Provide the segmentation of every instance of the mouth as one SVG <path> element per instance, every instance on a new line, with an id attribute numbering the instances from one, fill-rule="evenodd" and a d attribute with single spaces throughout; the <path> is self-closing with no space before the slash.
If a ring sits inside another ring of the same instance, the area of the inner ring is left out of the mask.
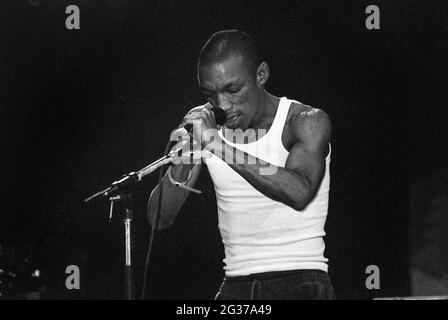
<path id="1" fill-rule="evenodd" d="M 239 117 L 239 116 L 237 113 L 236 115 L 232 115 L 229 117 L 227 117 L 226 121 L 226 125 L 230 125 L 236 123 L 236 122 Z"/>

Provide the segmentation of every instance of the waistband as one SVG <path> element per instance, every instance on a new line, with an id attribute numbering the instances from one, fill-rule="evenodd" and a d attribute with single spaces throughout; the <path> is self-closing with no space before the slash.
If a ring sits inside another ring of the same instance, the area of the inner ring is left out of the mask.
<path id="1" fill-rule="evenodd" d="M 274 271 L 272 272 L 257 273 L 244 276 L 236 276 L 232 277 L 226 276 L 224 277 L 224 281 L 229 282 L 243 282 L 256 280 L 261 281 L 270 280 L 283 277 L 290 276 L 296 276 L 327 275 L 325 271 L 317 269 L 302 269 L 300 270 Z"/>

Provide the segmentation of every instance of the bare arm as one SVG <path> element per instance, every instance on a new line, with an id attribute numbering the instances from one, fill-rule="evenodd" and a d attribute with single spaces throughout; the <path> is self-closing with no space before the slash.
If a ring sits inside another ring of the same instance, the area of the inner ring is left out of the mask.
<path id="1" fill-rule="evenodd" d="M 247 164 L 249 155 L 239 150 L 235 153 L 236 163 L 229 164 L 231 168 L 237 172 L 259 191 L 271 199 L 281 202 L 299 211 L 303 210 L 315 196 L 325 172 L 325 158 L 328 151 L 328 145 L 331 133 L 331 124 L 327 115 L 322 110 L 315 109 L 311 111 L 303 112 L 292 119 L 294 143 L 291 149 L 284 168 L 264 163 L 256 158 L 256 164 Z M 221 140 L 216 140 L 205 147 L 218 156 L 236 152 L 233 148 Z M 272 174 L 259 174 L 264 170 Z"/>
<path id="2" fill-rule="evenodd" d="M 161 184 L 163 184 L 162 191 L 161 208 L 158 226 L 159 230 L 170 227 L 173 223 L 186 199 L 191 192 L 183 188 L 177 187 L 169 180 L 167 173 L 162 180 Z M 174 180 L 180 182 L 186 181 L 189 175 L 190 169 L 192 173 L 191 177 L 186 184 L 191 187 L 195 186 L 201 170 L 201 164 L 190 165 L 188 164 L 179 164 L 181 165 L 176 165 L 171 168 L 171 175 Z M 160 183 L 152 190 L 150 197 L 148 209 L 148 219 L 151 225 L 154 226 L 156 218 L 158 203 L 158 199 L 160 192 Z"/>
<path id="3" fill-rule="evenodd" d="M 170 227 L 173 223 L 190 192 L 183 188 L 175 186 L 170 180 L 167 171 L 160 184 L 155 187 L 151 193 L 148 206 L 148 219 L 151 225 L 154 227 L 156 219 L 160 190 L 162 184 L 162 192 L 160 216 L 158 223 L 158 229 L 160 230 Z M 200 160 L 192 163 L 189 161 L 184 161 L 185 157 L 177 157 L 175 152 L 173 156 L 175 166 L 171 167 L 170 171 L 173 181 L 182 182 L 188 181 L 185 184 L 190 187 L 194 187 L 200 174 L 202 164 Z M 170 139 L 172 141 L 182 140 L 186 138 L 189 140 L 190 138 L 186 131 L 180 130 L 181 126 L 172 132 Z M 204 107 L 200 106 L 190 110 L 188 114 Z M 181 143 L 180 141 L 173 149 L 176 149 Z M 185 159 L 189 160 L 188 155 Z"/>

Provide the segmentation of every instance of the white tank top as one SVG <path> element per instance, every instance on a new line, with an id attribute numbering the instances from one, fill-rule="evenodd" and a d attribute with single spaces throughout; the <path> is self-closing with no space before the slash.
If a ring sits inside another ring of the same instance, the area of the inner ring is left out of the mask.
<path id="1" fill-rule="evenodd" d="M 222 160 L 214 155 L 210 158 L 204 159 L 214 184 L 217 201 L 218 215 L 218 224 L 225 250 L 224 268 L 226 276 L 241 276 L 255 273 L 301 269 L 319 269 L 327 272 L 328 268 L 327 264 L 328 260 L 324 256 L 325 245 L 323 239 L 325 235 L 324 227 L 327 215 L 330 177 L 329 169 L 331 148 L 326 158 L 326 171 L 315 197 L 303 211 L 298 211 L 280 202 L 270 199 L 257 190 Z M 260 159 L 280 167 L 284 167 L 289 153 L 284 147 L 281 139 L 283 129 L 291 103 L 296 101 L 282 97 L 280 101 L 274 120 L 271 127 L 266 134 L 254 142 L 246 144 L 235 144 L 225 139 L 219 130 L 219 136 L 229 144 Z"/>

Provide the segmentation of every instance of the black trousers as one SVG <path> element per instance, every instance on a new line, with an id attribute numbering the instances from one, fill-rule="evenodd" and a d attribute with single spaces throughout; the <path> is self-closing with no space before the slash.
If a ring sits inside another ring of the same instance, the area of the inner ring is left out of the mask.
<path id="1" fill-rule="evenodd" d="M 292 271 L 283 271 L 254 274 L 248 276 L 234 277 L 225 277 L 217 294 L 214 300 L 330 300 L 336 298 L 330 278 L 326 272 L 319 270 L 294 270 Z"/>

